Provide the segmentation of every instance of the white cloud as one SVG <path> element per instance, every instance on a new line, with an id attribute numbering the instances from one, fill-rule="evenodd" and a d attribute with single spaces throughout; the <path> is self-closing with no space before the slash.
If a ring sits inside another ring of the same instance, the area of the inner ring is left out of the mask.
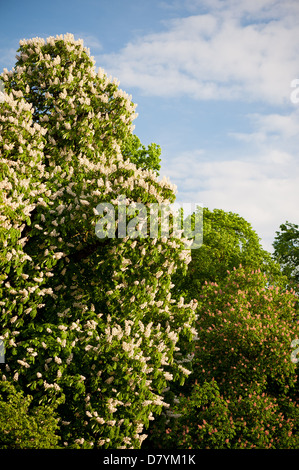
<path id="1" fill-rule="evenodd" d="M 298 223 L 299 217 L 299 169 L 297 151 L 299 144 L 299 137 L 294 135 L 295 130 L 299 123 L 298 111 L 294 111 L 287 116 L 274 115 L 251 115 L 260 131 L 247 134 L 235 134 L 246 142 L 243 152 L 238 158 L 220 160 L 209 152 L 202 149 L 194 152 L 184 152 L 171 159 L 162 161 L 162 174 L 166 174 L 178 188 L 177 202 L 186 202 L 201 203 L 210 209 L 219 208 L 229 212 L 235 212 L 250 222 L 262 241 L 263 246 L 269 251 L 273 251 L 272 243 L 279 226 L 287 220 L 293 223 Z"/>
<path id="2" fill-rule="evenodd" d="M 279 226 L 287 220 L 294 223 L 298 223 L 299 174 L 294 171 L 296 163 L 290 155 L 273 153 L 266 156 L 254 159 L 250 162 L 230 161 L 216 162 L 204 162 L 196 161 L 192 155 L 184 158 L 184 165 L 178 164 L 179 157 L 164 168 L 172 181 L 179 187 L 178 202 L 184 202 L 201 203 L 210 209 L 219 208 L 229 212 L 235 212 L 251 223 L 261 239 L 264 246 L 267 250 L 272 251 L 272 244 L 275 233 Z M 188 168 L 188 173 L 185 171 L 182 177 L 181 168 Z M 297 214 L 297 220 L 293 219 Z"/>
<path id="3" fill-rule="evenodd" d="M 250 121 L 254 131 L 245 133 L 235 132 L 231 132 L 230 136 L 236 139 L 249 143 L 266 147 L 262 150 L 267 153 L 267 146 L 269 145 L 273 148 L 274 144 L 276 149 L 286 149 L 298 148 L 299 144 L 299 109 L 297 105 L 295 109 L 287 114 L 271 113 L 262 115 L 257 113 L 249 114 L 247 116 Z"/>
<path id="4" fill-rule="evenodd" d="M 295 2 L 287 2 L 285 9 L 267 0 L 256 2 L 237 2 L 232 0 L 227 2 L 208 2 L 210 12 L 171 20 L 164 32 L 146 35 L 128 44 L 116 54 L 98 56 L 98 61 L 106 68 L 107 72 L 119 78 L 123 86 L 140 88 L 146 94 L 160 96 L 172 96 L 186 94 L 197 99 L 229 99 L 264 100 L 273 103 L 290 102 L 290 83 L 299 73 L 297 47 L 299 36 L 298 21 L 290 13 L 299 11 Z M 253 15 L 261 14 L 256 23 L 247 21 Z M 272 15 L 275 18 L 270 21 L 271 5 L 274 5 Z M 261 22 L 264 15 L 265 21 Z"/>
<path id="5" fill-rule="evenodd" d="M 258 114 L 254 114 L 251 116 L 255 121 L 256 125 L 261 131 L 267 135 L 271 134 L 275 134 L 281 138 L 288 138 L 293 137 L 298 135 L 299 125 L 299 114 L 296 109 L 294 112 L 288 115 L 274 114 L 262 115 Z"/>
<path id="6" fill-rule="evenodd" d="M 241 0 L 215 0 L 172 0 L 167 2 L 168 8 L 178 11 L 184 9 L 193 14 L 198 12 L 207 11 L 229 17 L 242 18 L 249 20 L 260 20 L 278 19 L 282 16 L 286 18 L 291 17 L 293 18 L 296 13 L 299 13 L 299 3 L 295 0 Z"/>

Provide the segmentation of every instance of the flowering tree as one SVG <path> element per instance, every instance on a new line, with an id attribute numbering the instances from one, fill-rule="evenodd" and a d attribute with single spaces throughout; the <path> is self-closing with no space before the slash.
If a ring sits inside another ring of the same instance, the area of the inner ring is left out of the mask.
<path id="1" fill-rule="evenodd" d="M 4 98 L 0 104 L 0 174 L 0 196 L 1 338 L 4 342 L 6 365 L 1 381 L 13 382 L 17 391 L 32 396 L 31 406 L 55 406 L 59 415 L 61 445 L 75 448 L 138 448 L 146 437 L 142 430 L 166 404 L 163 392 L 171 380 L 183 382 L 189 371 L 185 366 L 184 357 L 190 352 L 194 335 L 195 303 L 186 304 L 173 300 L 171 276 L 176 269 L 187 265 L 191 257 L 182 240 L 173 238 L 97 238 L 95 231 L 98 203 L 115 203 L 119 196 L 125 196 L 128 203 L 167 204 L 175 199 L 174 187 L 166 180 L 157 180 L 157 158 L 151 168 L 144 169 L 144 147 L 140 154 L 142 164 L 125 159 L 121 150 L 126 142 L 131 142 L 128 152 L 136 145 L 131 138 L 136 110 L 129 96 L 119 89 L 117 82 L 107 78 L 101 69 L 96 73 L 93 60 L 81 41 L 75 41 L 71 34 L 45 40 L 38 38 L 21 41 L 15 68 L 2 74 L 5 90 Z"/>
<path id="2" fill-rule="evenodd" d="M 218 283 L 206 282 L 199 293 L 198 319 L 197 323 L 198 341 L 193 362 L 193 371 L 184 394 L 176 397 L 172 408 L 165 413 L 165 427 L 154 427 L 152 441 L 165 448 L 174 446 L 200 448 L 298 448 L 298 421 L 299 414 L 297 373 L 299 365 L 291 359 L 291 343 L 298 335 L 298 315 L 295 305 L 297 297 L 294 291 L 287 291 L 269 284 L 267 277 L 258 270 L 251 271 L 240 267 L 227 274 L 227 278 Z"/>

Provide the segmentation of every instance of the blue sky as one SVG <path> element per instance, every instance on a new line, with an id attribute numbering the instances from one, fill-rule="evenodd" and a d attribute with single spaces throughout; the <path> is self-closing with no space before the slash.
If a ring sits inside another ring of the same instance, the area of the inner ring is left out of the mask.
<path id="1" fill-rule="evenodd" d="M 0 0 L 0 70 L 13 67 L 19 40 L 38 36 L 44 38 L 72 32 L 76 39 L 82 38 L 96 61 L 96 65 L 120 81 L 120 87 L 130 94 L 137 105 L 138 117 L 135 121 L 135 132 L 144 144 L 155 142 L 162 147 L 162 165 L 161 176 L 166 175 L 177 185 L 177 202 L 200 203 L 211 209 L 218 208 L 236 213 L 245 218 L 259 235 L 265 248 L 271 251 L 275 232 L 283 222 L 299 223 L 299 79 L 299 49 L 299 1 L 293 0 L 65 0 L 46 2 L 31 0 Z"/>

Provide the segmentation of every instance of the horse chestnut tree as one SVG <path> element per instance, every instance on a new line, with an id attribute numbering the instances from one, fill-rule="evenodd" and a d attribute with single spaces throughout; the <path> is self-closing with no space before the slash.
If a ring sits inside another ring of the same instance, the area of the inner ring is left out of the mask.
<path id="1" fill-rule="evenodd" d="M 152 167 L 145 168 L 143 150 L 141 166 L 125 157 L 124 145 L 132 137 L 135 106 L 128 95 L 100 69 L 96 72 L 94 62 L 82 42 L 69 34 L 45 39 L 38 38 L 20 41 L 16 65 L 12 71 L 5 69 L 1 77 L 4 87 L 0 107 L 0 219 L 0 280 L 1 338 L 5 347 L 5 362 L 1 380 L 12 383 L 16 391 L 30 397 L 30 407 L 55 407 L 59 417 L 60 446 L 72 448 L 139 448 L 146 437 L 144 430 L 166 404 L 163 393 L 171 381 L 183 382 L 189 372 L 185 362 L 193 346 L 196 303 L 173 300 L 171 277 L 178 267 L 187 266 L 191 256 L 183 239 L 173 237 L 120 237 L 99 239 L 95 232 L 98 214 L 96 208 L 99 203 L 116 203 L 118 196 L 125 196 L 128 204 L 169 204 L 175 200 L 175 187 L 166 180 L 160 180 Z"/>

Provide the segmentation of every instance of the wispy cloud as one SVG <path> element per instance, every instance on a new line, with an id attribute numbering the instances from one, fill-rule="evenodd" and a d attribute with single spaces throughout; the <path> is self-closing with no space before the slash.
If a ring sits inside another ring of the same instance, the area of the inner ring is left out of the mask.
<path id="1" fill-rule="evenodd" d="M 269 15 L 270 1 L 238 2 L 232 0 L 227 2 L 214 1 L 194 3 L 193 10 L 200 4 L 202 9 L 207 2 L 210 8 L 210 12 L 175 19 L 168 22 L 163 32 L 146 35 L 129 43 L 117 53 L 100 56 L 100 61 L 110 73 L 120 79 L 124 87 L 136 87 L 146 94 L 161 96 L 173 96 L 185 94 L 197 99 L 225 99 L 262 100 L 273 103 L 282 103 L 290 99 L 290 83 L 299 73 L 297 46 L 296 38 L 299 38 L 298 22 L 292 11 L 298 12 L 297 2 L 287 2 L 283 10 L 277 2 Z M 254 17 L 255 22 L 249 20 Z"/>
<path id="2" fill-rule="evenodd" d="M 84 43 L 84 46 L 91 49 L 91 50 L 96 52 L 98 53 L 103 48 L 102 44 L 99 40 L 95 35 L 91 35 L 83 32 L 79 33 L 74 35 L 76 39 L 82 39 Z"/>
<path id="3" fill-rule="evenodd" d="M 178 200 L 182 202 L 194 201 L 201 202 L 210 209 L 217 208 L 237 213 L 249 221 L 262 239 L 264 247 L 272 252 L 272 245 L 275 234 L 281 224 L 288 220 L 293 223 L 297 223 L 299 216 L 298 202 L 299 198 L 299 171 L 297 151 L 299 144 L 299 135 L 294 136 L 295 129 L 299 124 L 299 114 L 297 110 L 287 115 L 261 115 L 257 114 L 249 116 L 256 128 L 252 133 L 235 134 L 231 137 L 241 139 L 247 144 L 238 158 L 225 159 L 221 161 L 208 150 L 201 149 L 193 152 L 183 152 L 163 162 L 162 171 L 179 187 Z"/>
<path id="4" fill-rule="evenodd" d="M 210 147 L 179 152 L 162 160 L 162 174 L 168 175 L 178 188 L 178 201 L 183 202 L 201 202 L 209 208 L 219 208 L 237 213 L 249 221 L 262 239 L 265 247 L 271 252 L 273 239 L 281 223 L 298 219 L 299 175 L 297 150 L 299 145 L 298 131 L 299 125 L 299 106 L 292 105 L 290 97 L 292 91 L 291 82 L 299 76 L 297 44 L 299 37 L 299 3 L 294 0 L 279 1 L 267 0 L 185 0 L 181 2 L 175 0 L 160 3 L 167 11 L 171 9 L 177 18 L 166 22 L 164 31 L 139 37 L 112 55 L 100 55 L 100 61 L 109 73 L 120 79 L 122 87 L 135 88 L 145 95 L 164 97 L 188 96 L 194 100 L 222 100 L 243 102 L 248 125 L 247 131 L 232 130 L 227 137 L 245 144 L 238 155 L 220 159 Z M 264 103 L 263 113 L 260 106 L 255 113 L 245 106 L 246 102 Z M 227 142 L 226 153 L 230 152 Z"/>
<path id="5" fill-rule="evenodd" d="M 245 133 L 231 132 L 230 136 L 236 139 L 249 143 L 256 144 L 263 147 L 263 151 L 270 146 L 273 148 L 279 149 L 282 151 L 286 149 L 290 152 L 294 153 L 294 156 L 297 156 L 297 151 L 299 144 L 299 136 L 298 132 L 299 126 L 299 107 L 295 105 L 293 110 L 288 112 L 262 114 L 256 113 L 247 115 L 247 116 L 254 131 Z"/>

